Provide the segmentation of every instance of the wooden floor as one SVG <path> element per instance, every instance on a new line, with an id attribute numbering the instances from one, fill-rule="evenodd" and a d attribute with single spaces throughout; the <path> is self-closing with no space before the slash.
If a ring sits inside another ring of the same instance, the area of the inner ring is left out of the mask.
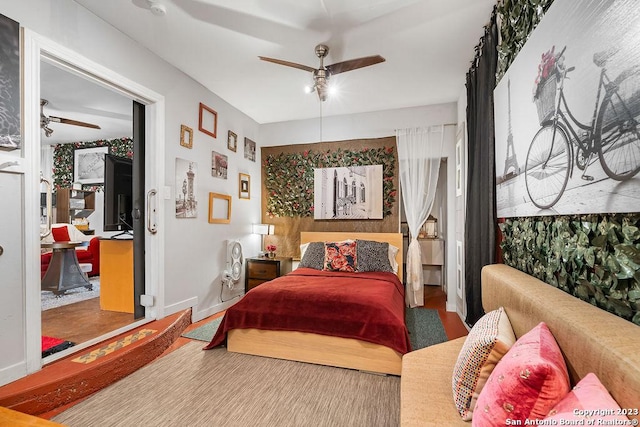
<path id="1" fill-rule="evenodd" d="M 85 342 L 125 326 L 134 322 L 134 314 L 111 311 L 101 310 L 99 298 L 91 299 L 47 310 L 42 312 L 42 335 L 58 338 L 78 344 Z"/>
<path id="2" fill-rule="evenodd" d="M 443 324 L 446 333 L 449 340 L 452 340 L 467 335 L 468 331 L 460 317 L 457 313 L 446 311 L 446 294 L 439 286 L 424 286 L 424 308 L 433 309 L 437 309 L 440 318 Z"/>

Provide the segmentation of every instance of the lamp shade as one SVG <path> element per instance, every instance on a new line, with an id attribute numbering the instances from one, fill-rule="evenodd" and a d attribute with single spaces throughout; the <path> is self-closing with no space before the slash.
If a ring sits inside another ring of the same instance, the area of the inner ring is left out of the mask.
<path id="1" fill-rule="evenodd" d="M 267 235 L 273 235 L 275 231 L 275 226 L 271 224 L 253 224 L 252 227 L 252 231 L 254 234 Z"/>

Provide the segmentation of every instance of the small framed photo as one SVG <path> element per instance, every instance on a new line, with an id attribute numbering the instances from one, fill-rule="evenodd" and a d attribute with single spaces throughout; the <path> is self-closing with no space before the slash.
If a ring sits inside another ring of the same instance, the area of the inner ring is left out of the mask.
<path id="1" fill-rule="evenodd" d="M 234 152 L 238 151 L 237 150 L 237 134 L 236 134 L 230 130 L 228 132 L 228 149 Z"/>
<path id="2" fill-rule="evenodd" d="M 250 175 L 242 173 L 239 173 L 239 198 L 242 199 L 250 199 Z"/>
<path id="3" fill-rule="evenodd" d="M 199 130 L 206 134 L 216 138 L 217 134 L 217 112 L 209 107 L 202 103 L 199 103 Z"/>
<path id="4" fill-rule="evenodd" d="M 255 162 L 256 154 L 256 143 L 250 139 L 245 137 L 244 142 L 244 156 L 245 158 Z"/>
<path id="5" fill-rule="evenodd" d="M 193 131 L 190 127 L 183 125 L 181 125 L 180 134 L 180 145 L 185 147 L 191 149 L 193 145 Z"/>
<path id="6" fill-rule="evenodd" d="M 104 181 L 104 157 L 109 151 L 109 147 L 107 146 L 100 147 L 79 149 L 74 150 L 74 182 L 85 184 L 102 184 Z"/>
<path id="7" fill-rule="evenodd" d="M 217 152 L 212 151 L 212 176 L 223 179 L 227 179 L 228 160 L 227 156 Z"/>

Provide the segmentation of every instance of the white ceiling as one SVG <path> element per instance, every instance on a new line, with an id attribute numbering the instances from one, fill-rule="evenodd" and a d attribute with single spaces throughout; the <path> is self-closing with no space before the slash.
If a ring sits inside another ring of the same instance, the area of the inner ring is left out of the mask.
<path id="1" fill-rule="evenodd" d="M 465 77 L 484 26 L 488 21 L 496 0 L 154 0 L 166 9 L 166 16 L 157 16 L 150 12 L 150 0 L 74 0 L 78 3 L 190 76 L 229 103 L 261 124 L 317 117 L 321 111 L 324 116 L 348 114 L 427 105 L 456 101 L 465 84 Z M 380 54 L 386 62 L 332 76 L 331 83 L 337 86 L 339 93 L 321 104 L 316 94 L 305 94 L 304 87 L 312 83 L 310 72 L 258 60 L 258 56 L 265 56 L 316 67 L 320 64 L 313 49 L 320 43 L 326 43 L 330 49 L 325 65 L 361 57 Z M 82 114 L 104 110 L 111 113 L 110 119 L 120 119 L 123 111 L 115 112 L 105 105 L 95 105 L 95 97 L 82 101 L 82 91 L 75 89 L 46 95 L 45 79 L 55 79 L 43 72 L 43 97 L 50 96 L 52 114 L 83 121 Z M 58 87 L 52 81 L 51 90 Z"/>

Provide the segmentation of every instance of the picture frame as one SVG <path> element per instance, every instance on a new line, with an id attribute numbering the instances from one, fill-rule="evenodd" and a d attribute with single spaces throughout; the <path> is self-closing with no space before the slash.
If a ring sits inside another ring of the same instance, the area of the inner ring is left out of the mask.
<path id="1" fill-rule="evenodd" d="M 228 157 L 225 155 L 212 150 L 212 165 L 211 172 L 213 177 L 224 179 L 227 179 L 228 161 Z"/>
<path id="2" fill-rule="evenodd" d="M 242 173 L 239 173 L 239 198 L 242 199 L 250 199 L 250 175 Z"/>
<path id="3" fill-rule="evenodd" d="M 104 156 L 109 153 L 109 146 L 100 146 L 102 147 L 83 148 L 75 149 L 74 153 L 73 176 L 74 182 L 84 184 L 104 184 Z"/>
<path id="4" fill-rule="evenodd" d="M 230 223 L 231 215 L 231 207 L 232 201 L 231 196 L 218 193 L 209 192 L 209 215 L 208 222 L 214 224 L 225 224 Z"/>
<path id="5" fill-rule="evenodd" d="M 2 69 L 3 83 L 2 87 L 3 91 L 0 101 L 0 107 L 3 112 L 3 119 L 0 123 L 0 150 L 5 151 L 19 150 L 22 146 L 21 125 L 21 91 L 20 50 L 20 27 L 19 23 L 0 13 L 0 32 L 5 48 L 0 51 L 0 64 L 2 64 Z"/>
<path id="6" fill-rule="evenodd" d="M 196 218 L 198 205 L 197 196 L 198 173 L 197 168 L 197 162 L 180 158 L 176 158 L 175 163 L 175 214 L 176 218 Z"/>
<path id="7" fill-rule="evenodd" d="M 256 156 L 256 143 L 250 139 L 245 137 L 244 142 L 244 157 L 249 160 L 255 162 Z"/>
<path id="8" fill-rule="evenodd" d="M 217 136 L 217 112 L 211 108 L 202 103 L 199 103 L 199 130 L 204 133 L 214 138 L 218 137 Z"/>
<path id="9" fill-rule="evenodd" d="M 230 151 L 236 152 L 237 150 L 237 134 L 229 130 L 228 132 L 228 136 L 227 147 Z"/>
<path id="10" fill-rule="evenodd" d="M 193 145 L 193 129 L 185 125 L 181 125 L 180 132 L 180 145 L 187 148 L 191 149 Z"/>

